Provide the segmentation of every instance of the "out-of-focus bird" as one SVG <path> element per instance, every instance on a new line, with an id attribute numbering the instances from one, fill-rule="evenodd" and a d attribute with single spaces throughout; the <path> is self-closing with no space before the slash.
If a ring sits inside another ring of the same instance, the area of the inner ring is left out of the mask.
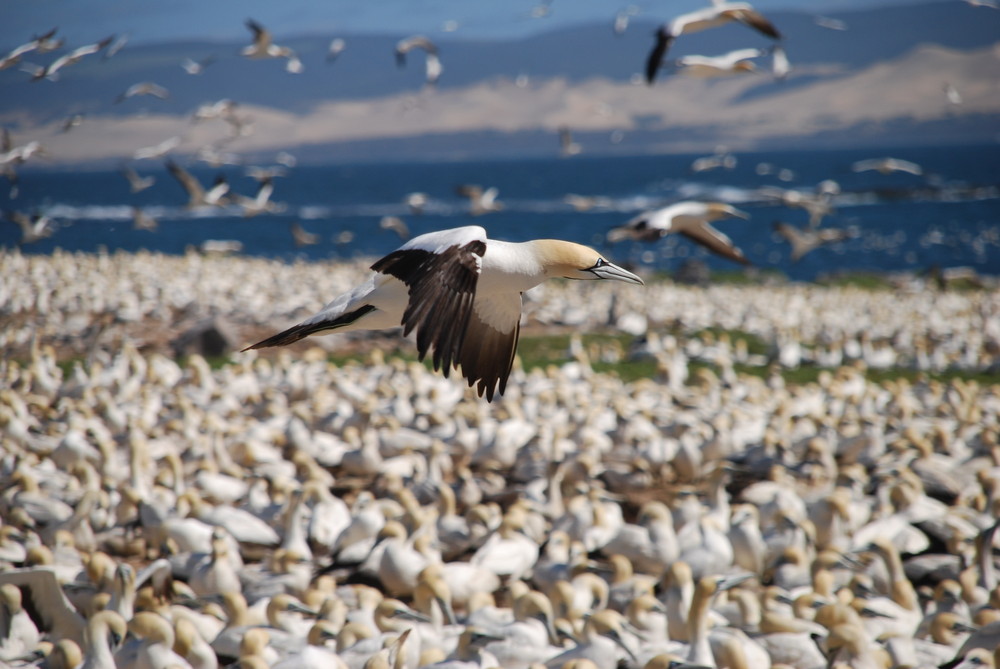
<path id="1" fill-rule="evenodd" d="M 58 29 L 54 28 L 40 37 L 36 37 L 29 41 L 16 47 L 0 58 L 0 70 L 6 69 L 20 63 L 23 55 L 35 51 L 42 53 L 53 49 L 43 47 L 47 44 L 54 44 L 57 40 L 52 39 Z M 57 41 L 61 45 L 61 39 Z M 57 45 L 51 48 L 58 48 Z"/>
<path id="2" fill-rule="evenodd" d="M 679 73 L 697 77 L 710 78 L 728 76 L 736 74 L 757 72 L 753 59 L 766 55 L 767 50 L 752 48 L 745 48 L 731 51 L 725 54 L 717 56 L 687 55 L 677 59 L 674 63 Z"/>
<path id="3" fill-rule="evenodd" d="M 266 177 L 260 180 L 257 192 L 253 197 L 247 197 L 239 195 L 234 196 L 234 200 L 242 209 L 244 217 L 252 217 L 264 212 L 273 213 L 281 210 L 282 206 L 275 203 L 270 200 L 274 190 L 274 186 L 273 179 Z"/>
<path id="4" fill-rule="evenodd" d="M 791 70 L 791 64 L 784 48 L 779 45 L 775 45 L 771 50 L 772 64 L 772 73 L 776 80 L 782 81 L 787 78 Z"/>
<path id="5" fill-rule="evenodd" d="M 181 62 L 181 66 L 188 75 L 201 75 L 207 67 L 216 61 L 217 57 L 213 54 L 197 61 L 191 58 L 186 58 Z"/>
<path id="6" fill-rule="evenodd" d="M 737 161 L 737 157 L 726 149 L 719 147 L 714 154 L 697 158 L 692 163 L 690 168 L 692 172 L 702 172 L 717 169 L 725 169 L 730 170 L 736 167 Z"/>
<path id="7" fill-rule="evenodd" d="M 851 166 L 852 171 L 859 172 L 874 170 L 884 175 L 896 172 L 904 172 L 916 175 L 923 175 L 923 168 L 919 165 L 911 161 L 890 157 L 867 159 L 854 162 Z"/>
<path id="8" fill-rule="evenodd" d="M 103 61 L 109 59 L 119 53 L 129 41 L 130 35 L 126 33 L 119 36 L 111 42 L 105 50 L 102 56 Z"/>
<path id="9" fill-rule="evenodd" d="M 334 38 L 329 44 L 326 57 L 326 62 L 331 63 L 336 60 L 339 55 L 346 49 L 346 41 L 342 38 Z"/>
<path id="10" fill-rule="evenodd" d="M 161 99 L 165 99 L 169 97 L 169 91 L 164 87 L 152 82 L 140 82 L 132 85 L 116 98 L 115 103 L 120 103 L 132 97 L 148 95 Z"/>
<path id="11" fill-rule="evenodd" d="M 143 230 L 153 232 L 158 229 L 158 221 L 152 216 L 147 213 L 140 207 L 133 207 L 132 211 L 133 219 L 133 229 L 138 230 Z"/>
<path id="12" fill-rule="evenodd" d="M 470 215 L 477 216 L 487 213 L 499 211 L 503 208 L 503 204 L 496 200 L 499 191 L 497 187 L 491 187 L 483 190 L 482 186 L 473 184 L 466 184 L 456 187 L 456 193 L 468 198 L 470 202 Z"/>
<path id="13" fill-rule="evenodd" d="M 158 158 L 164 156 L 175 148 L 181 144 L 181 136 L 173 136 L 155 145 L 141 148 L 133 152 L 133 158 L 137 160 Z"/>
<path id="14" fill-rule="evenodd" d="M 797 262 L 805 255 L 823 246 L 843 241 L 854 236 L 850 230 L 842 228 L 799 228 L 785 222 L 776 222 L 773 229 L 791 245 L 790 258 L 792 262 Z"/>
<path id="15" fill-rule="evenodd" d="M 565 125 L 561 125 L 558 129 L 560 146 L 560 155 L 566 157 L 579 154 L 582 150 L 582 146 L 573 140 L 572 133 L 569 127 Z"/>
<path id="16" fill-rule="evenodd" d="M 32 70 L 32 80 L 37 81 L 42 79 L 57 80 L 59 71 L 65 67 L 75 64 L 81 61 L 85 56 L 97 53 L 106 47 L 111 43 L 113 36 L 110 36 L 98 42 L 82 46 L 60 57 L 46 66 L 38 68 Z"/>
<path id="17" fill-rule="evenodd" d="M 843 20 L 822 16 L 814 16 L 814 23 L 818 26 L 831 30 L 840 31 L 846 31 L 848 27 L 847 23 Z"/>
<path id="18" fill-rule="evenodd" d="M 773 39 L 781 39 L 781 35 L 771 22 L 753 8 L 751 4 L 746 2 L 717 2 L 711 6 L 681 15 L 662 25 L 656 34 L 656 40 L 647 60 L 645 70 L 647 83 L 652 84 L 670 46 L 676 38 L 682 35 L 720 26 L 732 22 L 742 23 Z"/>
<path id="19" fill-rule="evenodd" d="M 410 238 L 410 231 L 407 225 L 401 218 L 394 216 L 383 216 L 380 220 L 379 227 L 384 230 L 390 230 L 396 233 L 404 241 Z"/>
<path id="20" fill-rule="evenodd" d="M 138 193 L 152 186 L 155 182 L 155 177 L 151 175 L 142 178 L 132 167 L 126 165 L 122 167 L 122 173 L 129 183 L 131 193 Z"/>
<path id="21" fill-rule="evenodd" d="M 83 114 L 73 114 L 64 120 L 61 130 L 62 133 L 66 133 L 82 124 L 85 118 Z"/>
<path id="22" fill-rule="evenodd" d="M 229 189 L 229 184 L 223 176 L 217 177 L 212 187 L 206 190 L 197 179 L 189 172 L 172 160 L 168 160 L 166 164 L 168 171 L 181 185 L 190 197 L 186 206 L 190 209 L 208 206 L 219 206 L 226 203 L 224 198 Z"/>
<path id="23" fill-rule="evenodd" d="M 629 5 L 616 13 L 612 27 L 614 35 L 623 35 L 627 29 L 631 18 L 639 13 L 639 8 L 635 5 Z"/>
<path id="24" fill-rule="evenodd" d="M 709 222 L 721 219 L 734 217 L 748 219 L 748 214 L 729 205 L 717 202 L 684 201 L 658 209 L 642 213 L 621 226 L 608 231 L 607 238 L 610 243 L 629 239 L 643 241 L 655 241 L 670 233 L 680 233 L 724 257 L 742 264 L 750 264 L 741 250 L 735 246 L 727 236 L 712 226 Z"/>
<path id="25" fill-rule="evenodd" d="M 34 243 L 46 238 L 50 237 L 56 232 L 55 223 L 51 218 L 46 215 L 38 213 L 33 215 L 29 215 L 16 211 L 9 211 L 5 213 L 6 218 L 19 226 L 22 233 L 20 244 L 24 245 Z"/>
<path id="26" fill-rule="evenodd" d="M 950 83 L 945 83 L 944 88 L 945 96 L 949 103 L 956 106 L 962 104 L 963 100 L 961 95 L 955 86 Z"/>
<path id="27" fill-rule="evenodd" d="M 417 215 L 422 214 L 429 199 L 426 193 L 420 192 L 411 192 L 405 196 L 404 201 L 412 214 Z"/>
<path id="28" fill-rule="evenodd" d="M 402 326 L 405 336 L 414 330 L 420 360 L 433 348 L 433 364 L 447 375 L 454 364 L 489 402 L 497 390 L 504 391 L 513 363 L 519 331 L 522 292 L 551 278 L 565 278 L 622 281 L 642 285 L 641 278 L 613 264 L 591 248 L 560 240 L 535 240 L 517 244 L 489 239 L 480 226 L 470 226 L 420 235 L 372 265 L 373 274 L 357 288 L 337 298 L 311 318 L 243 350 L 290 344 L 310 335 L 336 330 L 378 329 Z"/>
<path id="29" fill-rule="evenodd" d="M 415 48 L 423 49 L 426 55 L 425 68 L 425 80 L 427 85 L 433 86 L 439 79 L 443 69 L 438 53 L 438 48 L 433 42 L 423 35 L 416 35 L 399 40 L 395 47 L 395 57 L 398 66 L 403 67 L 406 62 L 406 54 Z"/>
<path id="30" fill-rule="evenodd" d="M 262 25 L 252 19 L 247 19 L 245 25 L 253 32 L 253 42 L 241 51 L 240 55 L 250 58 L 260 59 L 265 58 L 286 58 L 286 71 L 297 74 L 302 72 L 304 68 L 302 62 L 290 47 L 277 45 L 273 42 L 271 33 Z"/>
<path id="31" fill-rule="evenodd" d="M 318 244 L 320 240 L 320 235 L 306 231 L 299 222 L 293 222 L 290 226 L 290 230 L 295 246 L 300 247 Z"/>

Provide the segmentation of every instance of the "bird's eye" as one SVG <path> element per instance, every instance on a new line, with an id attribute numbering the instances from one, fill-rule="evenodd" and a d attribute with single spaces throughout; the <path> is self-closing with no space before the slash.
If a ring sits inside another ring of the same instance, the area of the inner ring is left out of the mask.
<path id="1" fill-rule="evenodd" d="M 604 259 L 599 257 L 593 267 L 595 269 L 599 268 L 607 264 L 607 263 Z"/>

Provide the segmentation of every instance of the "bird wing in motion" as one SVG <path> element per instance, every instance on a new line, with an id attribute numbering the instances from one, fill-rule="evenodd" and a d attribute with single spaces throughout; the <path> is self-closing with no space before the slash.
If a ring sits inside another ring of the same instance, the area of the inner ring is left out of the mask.
<path id="1" fill-rule="evenodd" d="M 501 293 L 477 296 L 465 333 L 465 340 L 476 345 L 463 346 L 458 355 L 458 361 L 470 387 L 476 385 L 479 396 L 486 395 L 487 401 L 492 401 L 495 392 L 504 393 L 509 375 L 512 368 L 518 341 L 522 303 L 520 294 Z"/>
<path id="2" fill-rule="evenodd" d="M 717 254 L 739 263 L 746 265 L 751 264 L 739 248 L 735 246 L 729 237 L 707 222 L 703 221 L 695 225 L 679 227 L 677 231 L 707 248 Z"/>
<path id="3" fill-rule="evenodd" d="M 433 343 L 434 351 L 432 358 L 435 370 L 442 369 L 446 377 L 459 356 L 472 312 L 476 289 L 486 248 L 485 239 L 479 238 L 460 245 L 456 244 L 441 250 L 433 250 L 407 245 L 381 259 L 372 266 L 373 271 L 390 275 L 400 280 L 408 287 L 409 300 L 402 319 L 404 337 L 416 328 L 418 355 L 423 360 Z"/>

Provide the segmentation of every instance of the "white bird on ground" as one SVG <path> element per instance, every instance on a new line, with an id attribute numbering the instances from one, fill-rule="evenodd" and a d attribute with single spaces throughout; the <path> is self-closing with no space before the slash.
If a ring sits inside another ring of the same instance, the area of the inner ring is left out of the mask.
<path id="1" fill-rule="evenodd" d="M 662 25 L 657 32 L 654 46 L 647 59 L 645 71 L 647 83 L 652 84 L 665 55 L 671 44 L 678 36 L 720 26 L 734 21 L 744 24 L 773 39 L 780 39 L 781 35 L 771 22 L 753 8 L 751 4 L 746 2 L 718 2 L 711 6 L 681 15 Z"/>
<path id="2" fill-rule="evenodd" d="M 185 658 L 174 651 L 175 633 L 170 622 L 158 614 L 151 612 L 139 612 L 128 622 L 127 627 L 130 634 L 138 639 L 137 647 L 131 648 L 132 642 L 123 647 L 115 656 L 116 663 L 119 669 L 165 669 L 169 667 L 180 669 L 192 669 Z"/>
<path id="3" fill-rule="evenodd" d="M 627 657 L 638 666 L 638 661 L 632 650 L 624 642 L 622 634 L 626 622 L 622 614 L 610 609 L 603 609 L 592 614 L 585 624 L 583 638 L 580 644 L 548 660 L 545 666 L 551 669 L 561 668 L 573 660 L 589 660 L 599 667 L 611 667 L 618 666 L 619 662 Z"/>
<path id="4" fill-rule="evenodd" d="M 0 586 L 0 660 L 9 661 L 35 649 L 40 639 L 40 633 L 31 618 L 22 606 L 22 596 L 20 588 L 10 583 Z"/>
<path id="5" fill-rule="evenodd" d="M 87 622 L 86 629 L 84 633 L 86 653 L 81 669 L 117 669 L 114 654 L 124 639 L 127 633 L 126 621 L 118 614 L 112 611 L 100 611 L 92 616 Z"/>
<path id="6" fill-rule="evenodd" d="M 666 505 L 658 501 L 650 501 L 643 506 L 638 518 L 638 524 L 624 524 L 615 537 L 601 549 L 606 555 L 622 555 L 628 558 L 635 570 L 647 574 L 659 575 L 679 557 L 679 549 L 672 516 Z"/>
<path id="7" fill-rule="evenodd" d="M 68 639 L 81 644 L 84 640 L 86 621 L 66 597 L 52 567 L 35 567 L 33 568 L 9 569 L 0 573 L 0 587 L 10 583 L 26 593 L 32 609 L 38 614 L 42 629 L 48 632 L 49 639 Z"/>
<path id="8" fill-rule="evenodd" d="M 626 239 L 645 241 L 655 241 L 670 233 L 680 233 L 724 257 L 742 264 L 750 264 L 741 250 L 732 243 L 731 239 L 709 223 L 723 218 L 736 217 L 745 219 L 750 218 L 748 214 L 727 204 L 715 202 L 683 201 L 655 210 L 645 212 L 633 218 L 621 226 L 610 230 L 607 234 L 608 242 L 616 242 Z"/>
<path id="9" fill-rule="evenodd" d="M 486 238 L 486 231 L 478 226 L 470 226 L 420 235 L 372 265 L 373 275 L 357 288 L 335 299 L 316 315 L 245 350 L 290 344 L 310 335 L 331 330 L 379 329 L 403 325 L 404 336 L 415 330 L 420 360 L 433 348 L 434 367 L 448 374 L 452 366 L 460 367 L 470 386 L 478 383 L 478 392 L 491 401 L 496 391 L 504 392 L 516 350 L 521 312 L 521 293 L 551 278 L 623 281 L 643 285 L 641 278 L 605 260 L 599 253 L 585 246 L 558 240 L 535 240 L 515 244 Z"/>

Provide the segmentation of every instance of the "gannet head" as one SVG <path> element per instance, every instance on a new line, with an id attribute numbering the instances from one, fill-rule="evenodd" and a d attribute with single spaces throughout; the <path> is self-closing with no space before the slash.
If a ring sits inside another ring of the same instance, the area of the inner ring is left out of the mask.
<path id="1" fill-rule="evenodd" d="M 559 240 L 536 240 L 533 245 L 541 261 L 547 277 L 557 277 L 581 280 L 615 280 L 644 285 L 642 279 L 634 274 L 608 261 L 593 249 L 576 243 Z"/>

